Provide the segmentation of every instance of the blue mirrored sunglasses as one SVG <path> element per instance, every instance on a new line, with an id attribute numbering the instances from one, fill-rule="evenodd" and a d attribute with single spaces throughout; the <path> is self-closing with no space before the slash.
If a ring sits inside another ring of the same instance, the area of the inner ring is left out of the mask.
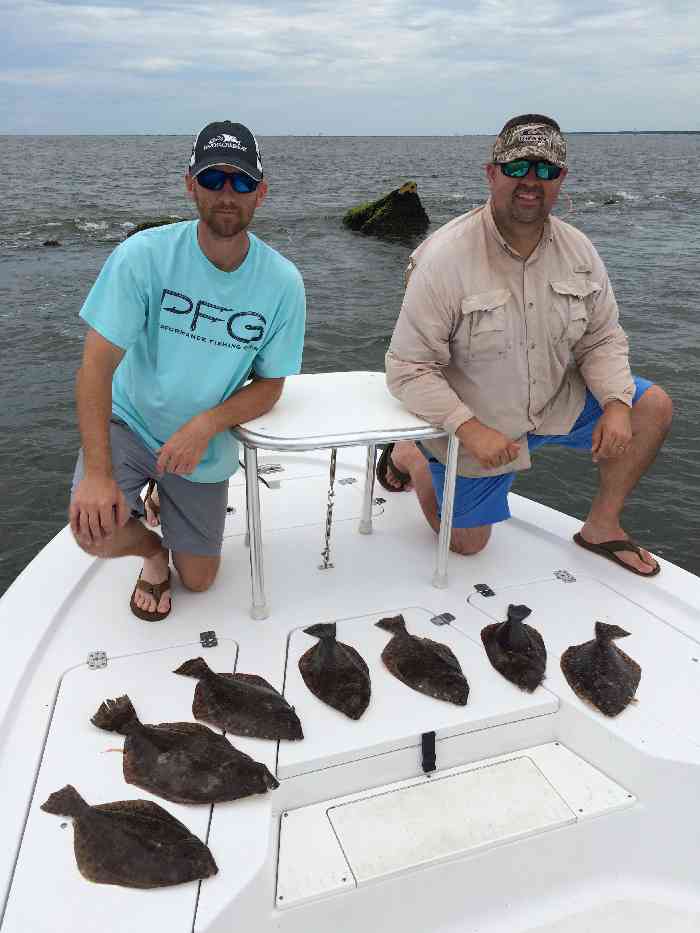
<path id="1" fill-rule="evenodd" d="M 209 168 L 199 173 L 196 177 L 197 182 L 203 187 L 212 191 L 219 191 L 223 189 L 227 179 L 235 192 L 242 193 L 252 193 L 257 189 L 259 182 L 247 175 L 242 173 L 230 173 L 214 168 Z"/>
<path id="2" fill-rule="evenodd" d="M 527 176 L 529 172 L 530 166 L 534 166 L 536 177 L 541 180 L 553 180 L 558 178 L 563 170 L 558 166 L 550 162 L 542 160 L 524 159 L 518 159 L 504 163 L 499 163 L 501 171 L 505 176 L 513 178 L 523 178 Z"/>

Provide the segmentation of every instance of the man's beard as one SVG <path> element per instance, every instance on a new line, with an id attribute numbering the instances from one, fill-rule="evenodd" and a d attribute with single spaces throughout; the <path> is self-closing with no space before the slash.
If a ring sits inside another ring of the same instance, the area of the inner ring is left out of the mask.
<path id="1" fill-rule="evenodd" d="M 233 238 L 247 229 L 252 218 L 252 211 L 249 217 L 239 206 L 225 208 L 221 205 L 214 207 L 203 205 L 195 196 L 195 201 L 200 218 L 214 235 L 223 239 Z"/>

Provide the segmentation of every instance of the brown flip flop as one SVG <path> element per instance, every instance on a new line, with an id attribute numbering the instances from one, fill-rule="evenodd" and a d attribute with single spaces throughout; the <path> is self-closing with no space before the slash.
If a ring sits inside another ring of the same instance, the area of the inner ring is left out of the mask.
<path id="1" fill-rule="evenodd" d="M 156 599 L 156 606 L 159 602 L 161 597 L 165 591 L 170 589 L 171 576 L 171 572 L 169 567 L 167 578 L 159 584 L 152 584 L 142 579 L 140 573 L 130 601 L 130 608 L 133 614 L 141 620 L 149 622 L 162 621 L 169 615 L 172 608 L 172 598 L 171 604 L 166 612 L 150 611 L 146 611 L 135 604 L 135 596 L 138 589 L 152 596 Z"/>
<path id="2" fill-rule="evenodd" d="M 657 575 L 660 571 L 660 566 L 657 561 L 655 568 L 646 573 L 638 570 L 617 557 L 617 552 L 633 552 L 646 564 L 640 546 L 630 539 L 612 540 L 596 544 L 586 541 L 580 533 L 575 533 L 573 539 L 579 546 L 607 558 L 631 572 L 642 577 L 651 577 Z"/>
<path id="3" fill-rule="evenodd" d="M 411 480 L 410 474 L 400 470 L 395 465 L 391 457 L 391 453 L 394 447 L 393 442 L 385 446 L 378 461 L 376 469 L 376 477 L 382 487 L 389 492 L 395 493 L 404 491 L 406 486 Z M 387 474 L 389 467 L 395 478 L 401 485 L 397 487 L 390 485 L 387 479 Z"/>

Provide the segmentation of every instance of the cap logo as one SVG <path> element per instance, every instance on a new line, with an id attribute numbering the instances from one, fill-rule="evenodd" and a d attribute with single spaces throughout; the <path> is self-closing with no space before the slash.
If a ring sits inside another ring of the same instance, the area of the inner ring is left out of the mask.
<path id="1" fill-rule="evenodd" d="M 203 148 L 205 151 L 212 148 L 231 148 L 243 151 L 247 151 L 247 147 L 243 145 L 239 139 L 232 135 L 223 133 L 211 139 Z"/>

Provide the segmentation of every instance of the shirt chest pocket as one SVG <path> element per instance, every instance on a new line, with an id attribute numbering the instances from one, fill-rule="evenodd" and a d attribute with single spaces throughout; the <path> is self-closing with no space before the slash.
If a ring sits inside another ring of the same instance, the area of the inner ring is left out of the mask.
<path id="1" fill-rule="evenodd" d="M 552 300 L 549 317 L 549 324 L 552 335 L 557 342 L 565 340 L 572 346 L 581 338 L 587 329 L 589 317 L 589 306 L 593 297 L 599 292 L 601 287 L 598 283 L 572 280 L 550 282 L 552 293 Z"/>
<path id="2" fill-rule="evenodd" d="M 461 303 L 462 321 L 458 336 L 458 352 L 467 359 L 480 360 L 496 359 L 505 355 L 508 346 L 507 332 L 506 304 L 510 296 L 510 291 L 505 289 L 480 293 L 464 298 Z"/>

